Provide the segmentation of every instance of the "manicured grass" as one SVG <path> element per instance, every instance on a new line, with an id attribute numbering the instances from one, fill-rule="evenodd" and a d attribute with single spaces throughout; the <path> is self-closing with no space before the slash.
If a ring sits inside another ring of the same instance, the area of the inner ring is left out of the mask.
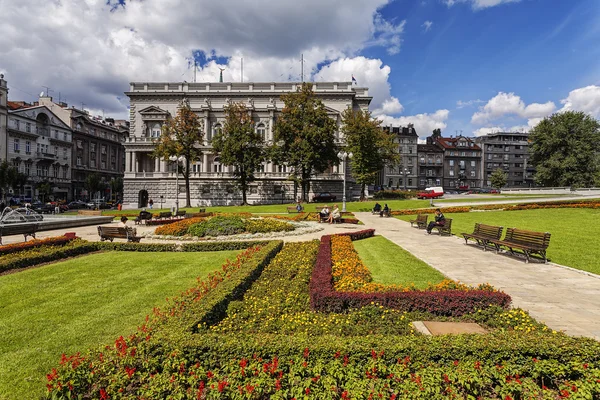
<path id="1" fill-rule="evenodd" d="M 600 274 L 600 249 L 598 245 L 598 238 L 600 234 L 600 225 L 594 222 L 600 218 L 600 210 L 594 209 L 568 209 L 547 209 L 512 211 L 497 211 L 444 214 L 448 218 L 452 218 L 452 231 L 456 236 L 463 232 L 472 232 L 475 223 L 481 223 L 504 226 L 505 228 L 512 227 L 534 231 L 547 232 L 552 233 L 548 254 L 550 260 L 557 263 L 593 273 Z M 415 216 L 401 216 L 400 219 L 407 221 Z"/>
<path id="2" fill-rule="evenodd" d="M 118 336 L 132 334 L 142 324 L 146 315 L 151 314 L 153 307 L 165 305 L 165 298 L 175 296 L 194 285 L 197 277 L 204 277 L 210 272 L 218 269 L 227 258 L 234 258 L 239 251 L 187 253 L 152 253 L 108 252 L 95 254 L 8 275 L 0 276 L 0 399 L 40 398 L 44 395 L 45 375 L 60 361 L 61 353 L 72 354 L 113 342 Z"/>
<path id="3" fill-rule="evenodd" d="M 557 200 L 561 200 L 562 197 L 566 197 L 568 195 L 545 195 L 523 194 L 519 195 L 515 194 L 474 194 L 472 195 L 466 195 L 449 199 L 444 199 L 436 200 L 436 203 L 466 202 L 493 202 L 497 200 L 522 200 L 543 199 L 554 198 Z"/>
<path id="4" fill-rule="evenodd" d="M 435 284 L 444 280 L 445 276 L 424 262 L 418 259 L 404 249 L 382 236 L 376 236 L 371 238 L 354 241 L 353 244 L 361 259 L 371 272 L 374 282 L 385 284 L 397 284 L 405 286 L 409 286 L 414 283 L 417 288 L 426 288 L 429 282 Z"/>

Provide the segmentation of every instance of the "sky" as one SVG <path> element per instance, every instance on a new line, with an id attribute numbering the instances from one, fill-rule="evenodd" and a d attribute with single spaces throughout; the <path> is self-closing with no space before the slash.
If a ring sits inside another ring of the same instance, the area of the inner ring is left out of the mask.
<path id="1" fill-rule="evenodd" d="M 9 100 L 34 101 L 49 86 L 51 96 L 98 115 L 127 119 L 129 81 L 193 81 L 193 59 L 197 64 L 196 81 L 217 82 L 220 68 L 224 68 L 224 81 L 240 81 L 242 57 L 244 81 L 300 81 L 302 55 L 306 81 L 350 81 L 353 75 L 359 87 L 368 87 L 373 100 L 369 110 L 386 125 L 403 126 L 412 123 L 422 139 L 439 127 L 444 135 L 480 136 L 495 131 L 527 131 L 545 117 L 564 110 L 583 111 L 600 120 L 600 0 L 192 0 L 0 0 L 0 73 L 4 74 L 9 86 Z"/>

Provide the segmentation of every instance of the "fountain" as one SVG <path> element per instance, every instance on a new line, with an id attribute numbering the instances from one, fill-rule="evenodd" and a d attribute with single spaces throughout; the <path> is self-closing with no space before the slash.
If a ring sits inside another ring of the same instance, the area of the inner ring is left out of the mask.
<path id="1" fill-rule="evenodd" d="M 43 220 L 43 216 L 29 208 L 19 208 L 13 209 L 7 206 L 0 215 L 0 224 L 26 223 L 31 222 L 38 222 Z"/>

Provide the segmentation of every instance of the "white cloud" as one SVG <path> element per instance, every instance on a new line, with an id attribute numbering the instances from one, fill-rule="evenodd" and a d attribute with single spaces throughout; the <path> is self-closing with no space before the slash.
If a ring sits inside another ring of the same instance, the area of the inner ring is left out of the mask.
<path id="1" fill-rule="evenodd" d="M 462 108 L 471 106 L 475 104 L 483 103 L 485 101 L 478 99 L 474 100 L 464 101 L 458 100 L 457 103 L 457 109 L 461 109 Z"/>
<path id="2" fill-rule="evenodd" d="M 397 98 L 391 96 L 390 91 L 390 85 L 388 81 L 391 70 L 389 66 L 383 64 L 382 60 L 376 59 L 371 59 L 360 56 L 352 58 L 344 58 L 334 61 L 320 69 L 314 76 L 314 81 L 349 81 L 353 74 L 357 82 L 358 86 L 368 87 L 370 95 L 374 97 L 370 107 L 376 115 L 385 114 L 395 114 L 402 111 L 403 107 L 400 103 Z"/>
<path id="3" fill-rule="evenodd" d="M 511 115 L 523 118 L 535 118 L 544 117 L 552 113 L 556 107 L 554 103 L 550 101 L 546 103 L 532 103 L 526 106 L 521 97 L 512 93 L 499 92 L 496 96 L 491 99 L 474 114 L 471 119 L 472 124 L 482 125 L 494 120 Z"/>
<path id="4" fill-rule="evenodd" d="M 410 123 L 413 124 L 417 134 L 421 137 L 426 137 L 431 135 L 433 130 L 437 128 L 441 129 L 443 131 L 447 126 L 447 122 L 449 115 L 449 110 L 441 109 L 432 114 L 424 113 L 411 116 L 407 116 L 393 117 L 385 115 L 379 116 L 378 118 L 383 121 L 383 125 L 406 126 Z"/>
<path id="5" fill-rule="evenodd" d="M 2 3 L 2 23 L 0 27 L 0 68 L 9 82 L 11 99 L 33 101 L 44 85 L 52 87 L 54 98 L 61 91 L 61 98 L 72 104 L 86 103 L 89 108 L 106 111 L 107 115 L 127 117 L 125 92 L 130 81 L 190 81 L 192 75 L 186 60 L 196 49 L 220 57 L 221 66 L 225 66 L 225 80 L 240 81 L 240 58 L 244 57 L 244 81 L 273 81 L 300 80 L 300 53 L 304 54 L 306 79 L 328 76 L 332 70 L 328 65 L 319 72 L 317 66 L 331 61 L 356 60 L 356 53 L 368 46 L 384 46 L 391 55 L 399 52 L 406 21 L 395 22 L 384 19 L 377 11 L 392 0 L 307 0 L 299 2 L 260 0 L 249 2 L 242 0 L 213 1 L 153 0 L 132 0 L 110 11 L 116 1 L 96 0 L 30 0 L 24 3 L 8 1 Z M 370 89 L 374 105 L 396 113 L 402 109 L 400 102 L 389 95 L 389 67 L 382 65 L 381 60 L 362 59 L 372 68 L 359 71 L 352 69 L 340 79 L 349 80 L 353 72 L 361 85 L 374 84 Z M 212 59 L 198 72 L 198 81 L 217 81 L 219 75 L 217 61 Z"/>
<path id="6" fill-rule="evenodd" d="M 470 3 L 472 8 L 475 10 L 479 10 L 503 4 L 519 2 L 521 0 L 442 0 L 443 3 L 450 7 L 456 4 L 461 3 Z"/>
<path id="7" fill-rule="evenodd" d="M 425 32 L 428 32 L 431 28 L 433 24 L 433 22 L 428 20 L 422 24 L 423 29 L 424 27 Z"/>
<path id="8" fill-rule="evenodd" d="M 600 86 L 591 85 L 586 87 L 575 89 L 570 92 L 567 98 L 561 100 L 562 108 L 560 111 L 568 111 L 573 110 L 586 112 L 596 118 L 600 118 Z"/>

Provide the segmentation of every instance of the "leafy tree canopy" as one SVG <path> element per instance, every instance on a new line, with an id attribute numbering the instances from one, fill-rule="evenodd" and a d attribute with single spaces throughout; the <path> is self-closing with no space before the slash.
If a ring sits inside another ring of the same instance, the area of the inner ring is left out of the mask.
<path id="1" fill-rule="evenodd" d="M 369 111 L 349 109 L 345 110 L 342 116 L 342 121 L 343 125 L 342 129 L 346 143 L 346 151 L 353 153 L 350 162 L 353 176 L 355 177 L 357 183 L 361 184 L 361 199 L 365 197 L 365 185 L 373 183 L 379 171 L 387 165 L 392 165 L 400 162 L 400 156 L 398 152 L 398 146 L 393 141 L 394 135 L 381 129 L 381 121 L 372 118 Z"/>
<path id="2" fill-rule="evenodd" d="M 241 103 L 237 104 L 233 103 L 225 108 L 226 119 L 222 130 L 216 134 L 212 141 L 213 149 L 218 155 L 222 164 L 234 167 L 234 175 L 242 192 L 243 200 L 243 204 L 247 204 L 247 196 L 248 184 L 256 179 L 255 174 L 264 160 L 264 143 L 262 135 L 255 130 L 255 125 L 248 110 L 245 105 Z"/>
<path id="3" fill-rule="evenodd" d="M 507 184 L 507 176 L 505 172 L 500 168 L 498 168 L 490 175 L 491 187 L 499 189 L 503 187 Z"/>
<path id="4" fill-rule="evenodd" d="M 303 199 L 307 200 L 311 175 L 322 172 L 339 161 L 337 157 L 337 147 L 335 143 L 336 122 L 329 116 L 323 103 L 315 96 L 310 83 L 303 83 L 297 92 L 285 94 L 281 97 L 285 105 L 275 124 L 274 135 L 274 145 L 271 149 L 274 162 L 284 163 L 293 169 L 293 174 L 297 176 L 302 185 Z"/>
<path id="5" fill-rule="evenodd" d="M 554 114 L 542 120 L 530 133 L 529 140 L 530 161 L 536 168 L 535 178 L 537 183 L 544 186 L 558 186 L 589 187 L 600 183 L 600 125 L 598 121 L 583 112 L 568 111 Z"/>

